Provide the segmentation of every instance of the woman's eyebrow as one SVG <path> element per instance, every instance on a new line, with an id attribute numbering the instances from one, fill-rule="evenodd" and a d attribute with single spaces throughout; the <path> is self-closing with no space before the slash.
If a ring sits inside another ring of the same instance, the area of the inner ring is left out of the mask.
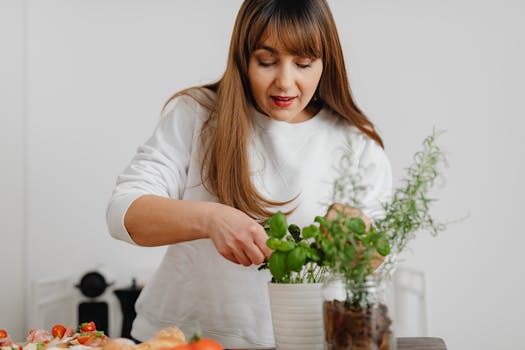
<path id="1" fill-rule="evenodd" d="M 264 50 L 268 51 L 273 54 L 278 54 L 278 52 L 275 48 L 265 45 L 259 44 L 261 45 L 257 45 L 256 50 Z"/>

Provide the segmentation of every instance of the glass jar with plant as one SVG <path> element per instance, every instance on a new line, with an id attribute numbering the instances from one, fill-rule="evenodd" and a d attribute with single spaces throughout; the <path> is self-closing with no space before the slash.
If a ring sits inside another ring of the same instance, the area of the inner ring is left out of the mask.
<path id="1" fill-rule="evenodd" d="M 423 148 L 414 155 L 413 164 L 409 167 L 400 187 L 394 189 L 391 200 L 383 204 L 384 216 L 368 225 L 349 208 L 359 208 L 359 193 L 367 189 L 360 185 L 360 180 L 350 170 L 351 162 L 351 143 L 341 163 L 340 175 L 334 182 L 332 201 L 337 204 L 330 206 L 329 215 L 316 217 L 312 225 L 302 228 L 287 223 L 284 214 L 278 212 L 268 220 L 265 226 L 269 235 L 267 245 L 275 251 L 262 268 L 269 268 L 274 283 L 313 283 L 325 281 L 326 290 L 323 310 L 325 333 L 325 348 L 337 350 L 342 349 L 365 350 L 373 349 L 390 350 L 395 349 L 391 310 L 382 297 L 385 283 L 389 280 L 397 265 L 397 258 L 417 232 L 426 230 L 435 235 L 446 226 L 435 222 L 430 213 L 430 204 L 434 201 L 429 194 L 439 174 L 440 165 L 445 162 L 444 155 L 436 143 L 437 136 L 434 132 L 423 141 Z"/>

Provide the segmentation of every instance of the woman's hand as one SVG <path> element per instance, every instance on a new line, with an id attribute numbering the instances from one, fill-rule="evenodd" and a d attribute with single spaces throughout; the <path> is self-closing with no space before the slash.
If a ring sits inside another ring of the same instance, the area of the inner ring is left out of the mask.
<path id="1" fill-rule="evenodd" d="M 262 263 L 271 256 L 272 250 L 266 246 L 266 241 L 268 237 L 263 227 L 254 220 L 240 210 L 222 204 L 218 204 L 211 210 L 208 232 L 209 237 L 213 242 L 218 252 L 224 257 L 232 262 L 246 266 L 253 264 L 258 265 Z"/>
<path id="2" fill-rule="evenodd" d="M 365 224 L 366 230 L 368 231 L 371 225 L 371 220 L 358 208 L 348 206 L 338 203 L 333 203 L 329 208 L 327 213 L 325 217 L 330 220 L 335 220 L 340 212 L 347 217 L 356 217 L 362 219 Z"/>
<path id="3" fill-rule="evenodd" d="M 370 228 L 372 223 L 370 219 L 358 208 L 348 206 L 338 203 L 333 203 L 329 208 L 327 213 L 325 217 L 330 220 L 334 220 L 337 219 L 338 215 L 342 213 L 347 217 L 356 217 L 362 219 L 365 224 L 367 232 Z M 379 254 L 375 253 L 372 258 L 372 262 L 371 263 L 374 270 L 381 265 L 385 258 Z"/>

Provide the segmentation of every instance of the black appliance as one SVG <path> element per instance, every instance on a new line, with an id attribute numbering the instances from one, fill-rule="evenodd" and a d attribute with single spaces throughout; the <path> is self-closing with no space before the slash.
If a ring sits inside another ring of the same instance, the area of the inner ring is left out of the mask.
<path id="1" fill-rule="evenodd" d="M 136 279 L 132 278 L 132 285 L 126 288 L 118 289 L 114 290 L 114 293 L 117 297 L 120 303 L 121 308 L 123 317 L 121 333 L 121 337 L 131 339 L 131 333 L 132 324 L 136 316 L 135 303 L 142 289 L 142 288 L 137 286 Z"/>
<path id="2" fill-rule="evenodd" d="M 98 330 L 103 331 L 108 335 L 108 306 L 107 302 L 98 300 L 96 299 L 104 293 L 107 288 L 113 284 L 111 283 L 107 283 L 103 275 L 97 271 L 90 271 L 83 275 L 80 281 L 76 286 L 84 296 L 89 298 L 89 300 L 79 303 L 78 308 L 78 323 L 94 321 Z"/>

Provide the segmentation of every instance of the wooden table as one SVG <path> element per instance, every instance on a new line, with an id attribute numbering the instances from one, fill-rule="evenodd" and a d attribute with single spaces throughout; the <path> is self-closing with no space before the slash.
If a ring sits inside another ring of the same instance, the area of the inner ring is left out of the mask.
<path id="1" fill-rule="evenodd" d="M 429 337 L 401 337 L 397 339 L 397 350 L 447 350 L 445 343 L 441 338 Z M 237 350 L 250 350 L 248 349 L 234 349 Z M 274 349 L 260 349 L 263 350 L 276 350 Z"/>
<path id="2" fill-rule="evenodd" d="M 447 350 L 445 343 L 441 338 L 427 337 L 407 337 L 405 338 L 398 338 L 397 345 L 397 350 Z"/>

